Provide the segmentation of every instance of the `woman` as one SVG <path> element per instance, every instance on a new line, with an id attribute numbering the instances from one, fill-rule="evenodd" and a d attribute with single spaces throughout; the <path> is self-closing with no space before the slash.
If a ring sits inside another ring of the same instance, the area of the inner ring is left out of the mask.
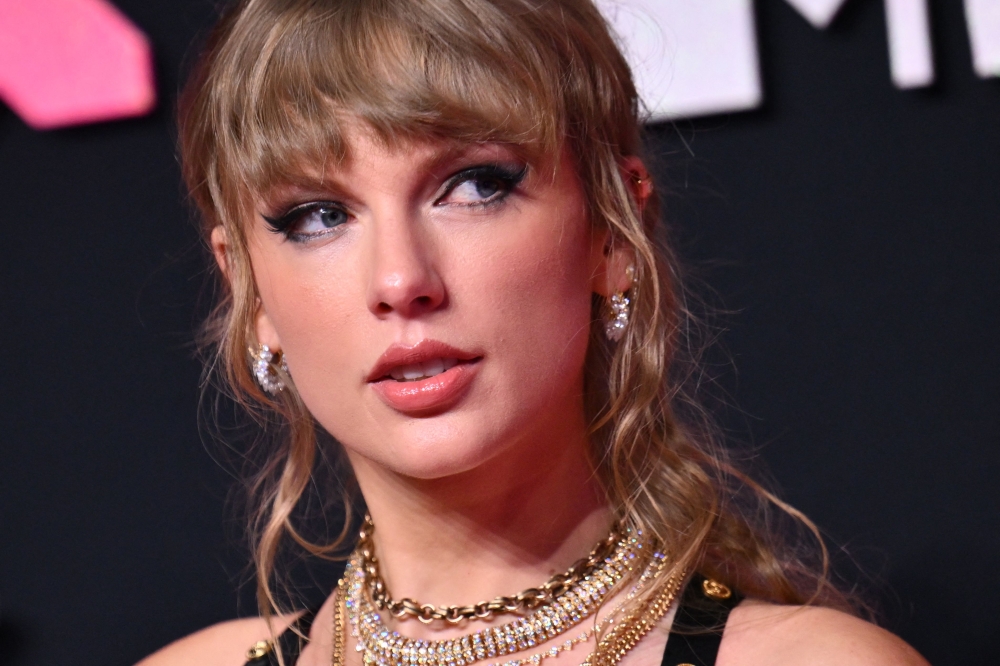
<path id="1" fill-rule="evenodd" d="M 224 15 L 181 102 L 181 150 L 186 178 L 225 284 L 225 296 L 208 328 L 220 371 L 242 403 L 281 432 L 280 442 L 254 487 L 261 501 L 256 558 L 262 617 L 224 623 L 183 639 L 147 659 L 143 664 L 478 665 L 713 663 L 721 664 L 925 663 L 899 639 L 851 615 L 851 601 L 826 581 L 825 573 L 770 531 L 767 504 L 811 529 L 809 522 L 731 468 L 685 407 L 674 361 L 686 338 L 680 289 L 670 254 L 658 245 L 656 193 L 640 155 L 640 116 L 630 72 L 590 0 L 242 0 Z M 317 612 L 281 614 L 273 587 L 280 543 L 291 540 L 321 555 L 354 545 L 351 535 L 321 546 L 307 541 L 294 517 L 320 460 L 342 454 L 349 463 L 348 500 L 362 501 L 368 515 L 343 580 Z M 338 445 L 317 445 L 316 425 L 331 433 Z"/>

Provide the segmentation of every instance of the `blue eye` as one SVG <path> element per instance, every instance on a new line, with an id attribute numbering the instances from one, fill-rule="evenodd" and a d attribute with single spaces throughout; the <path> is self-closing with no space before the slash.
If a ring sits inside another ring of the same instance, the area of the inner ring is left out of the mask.
<path id="1" fill-rule="evenodd" d="M 512 168 L 500 165 L 484 165 L 465 169 L 452 177 L 447 184 L 445 194 L 435 202 L 439 205 L 480 206 L 501 202 L 526 176 L 527 167 Z"/>
<path id="2" fill-rule="evenodd" d="M 286 236 L 289 240 L 300 241 L 323 235 L 333 229 L 347 222 L 350 218 L 349 214 L 339 205 L 332 202 L 310 202 L 293 207 L 281 216 L 276 218 L 262 216 L 273 230 Z"/>
<path id="3" fill-rule="evenodd" d="M 495 178 L 477 178 L 463 181 L 457 184 L 452 190 L 449 196 L 449 200 L 453 202 L 473 202 L 486 200 L 491 198 L 505 189 L 507 184 Z"/>

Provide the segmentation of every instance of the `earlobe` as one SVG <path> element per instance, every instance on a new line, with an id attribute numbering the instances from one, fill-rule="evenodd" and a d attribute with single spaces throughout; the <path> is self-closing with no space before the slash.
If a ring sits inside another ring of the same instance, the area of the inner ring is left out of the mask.
<path id="1" fill-rule="evenodd" d="M 266 312 L 258 297 L 257 312 L 255 318 L 255 332 L 258 343 L 269 347 L 272 352 L 280 352 L 282 349 L 280 338 L 275 328 L 271 319 Z"/>
<path id="2" fill-rule="evenodd" d="M 631 247 L 616 247 L 612 244 L 606 248 L 602 271 L 595 284 L 594 291 L 607 299 L 608 310 L 604 326 L 605 336 L 614 343 L 622 339 L 629 324 L 631 300 L 634 295 L 631 291 L 635 278 L 635 265 L 634 252 Z"/>
<path id="3" fill-rule="evenodd" d="M 608 259 L 606 277 L 606 291 L 601 294 L 609 297 L 613 294 L 627 292 L 633 285 L 635 277 L 635 263 L 634 254 L 631 248 L 615 248 Z"/>
<path id="4" fill-rule="evenodd" d="M 599 270 L 595 272 L 592 290 L 601 296 L 609 297 L 614 294 L 628 291 L 632 286 L 635 276 L 635 259 L 634 250 L 626 244 L 612 240 L 612 234 L 608 230 L 602 253 Z"/>

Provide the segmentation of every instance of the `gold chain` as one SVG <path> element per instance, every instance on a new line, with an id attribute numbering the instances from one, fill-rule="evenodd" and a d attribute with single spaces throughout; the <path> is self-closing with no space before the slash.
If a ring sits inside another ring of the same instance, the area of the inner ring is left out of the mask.
<path id="1" fill-rule="evenodd" d="M 683 580 L 683 575 L 676 575 L 667 582 L 665 589 L 654 603 L 647 606 L 648 611 L 637 626 L 632 625 L 636 622 L 635 612 L 624 618 L 600 641 L 594 651 L 582 662 L 580 666 L 616 666 L 621 660 L 662 618 L 669 610 L 679 588 L 678 580 Z M 608 617 L 603 620 L 594 628 L 545 652 L 513 662 L 520 666 L 536 666 L 547 657 L 554 657 L 562 652 L 572 650 L 575 645 L 588 640 L 595 634 L 599 635 L 604 626 L 615 623 L 617 614 L 622 611 L 625 601 L 609 613 Z M 333 636 L 331 656 L 331 666 L 346 666 L 344 611 L 344 580 L 338 584 L 333 616 Z"/>
<path id="2" fill-rule="evenodd" d="M 667 564 L 663 556 L 657 553 L 654 561 L 642 576 L 624 602 L 613 610 L 606 619 L 577 639 L 567 641 L 562 645 L 529 658 L 517 660 L 518 665 L 530 663 L 535 666 L 547 656 L 556 656 L 559 652 L 571 650 L 574 645 L 600 633 L 606 623 L 615 625 L 599 641 L 593 652 L 582 662 L 581 666 L 617 666 L 627 653 L 660 622 L 670 609 L 679 591 L 686 574 L 682 572 L 675 572 L 663 585 L 663 589 L 644 604 L 616 622 L 616 616 L 636 593 L 644 587 L 644 579 L 656 580 Z M 344 620 L 347 597 L 347 576 L 338 581 L 335 595 L 331 662 L 331 666 L 346 666 L 345 643 L 346 628 Z"/>
<path id="3" fill-rule="evenodd" d="M 490 601 L 482 601 L 474 605 L 437 607 L 429 604 L 421 604 L 409 598 L 404 598 L 397 601 L 392 598 L 380 574 L 372 540 L 374 524 L 367 514 L 359 536 L 358 549 L 361 553 L 371 600 L 378 610 L 387 610 L 395 617 L 412 616 L 425 623 L 441 620 L 456 624 L 464 620 L 487 619 L 494 615 L 526 611 L 554 601 L 594 571 L 614 549 L 621 538 L 620 528 L 616 525 L 608 537 L 597 545 L 588 556 L 578 561 L 563 573 L 556 574 L 539 588 L 529 588 L 513 596 L 499 596 Z"/>
<path id="4" fill-rule="evenodd" d="M 506 657 L 528 650 L 570 631 L 599 609 L 624 577 L 634 577 L 638 572 L 640 542 L 632 536 L 627 543 L 623 540 L 613 556 L 592 575 L 554 602 L 542 606 L 511 622 L 447 640 L 424 640 L 408 638 L 386 626 L 368 598 L 364 571 L 360 565 L 360 555 L 352 559 L 345 573 L 348 583 L 347 616 L 352 634 L 358 638 L 365 666 L 447 666 L 468 665 L 481 660 Z"/>
<path id="5" fill-rule="evenodd" d="M 625 617 L 602 638 L 595 649 L 580 666 L 616 666 L 621 660 L 646 634 L 653 629 L 668 612 L 679 591 L 685 576 L 684 572 L 676 572 L 663 584 L 663 589 L 644 604 Z"/>
<path id="6" fill-rule="evenodd" d="M 342 578 L 338 583 L 337 587 L 334 594 L 333 629 L 332 634 L 332 651 L 331 666 L 346 666 L 345 649 L 345 639 L 344 610 L 346 586 L 346 578 Z"/>
<path id="7" fill-rule="evenodd" d="M 628 593 L 625 599 L 613 608 L 606 617 L 599 620 L 596 624 L 579 635 L 554 646 L 548 650 L 515 660 L 502 663 L 498 662 L 488 666 L 538 666 L 545 659 L 558 656 L 560 653 L 572 650 L 575 646 L 588 641 L 595 636 L 601 636 L 606 627 L 614 624 L 617 620 L 618 616 L 623 614 L 628 604 L 650 584 L 658 579 L 665 565 L 665 557 L 658 553 L 652 562 L 643 573 L 638 581 Z"/>

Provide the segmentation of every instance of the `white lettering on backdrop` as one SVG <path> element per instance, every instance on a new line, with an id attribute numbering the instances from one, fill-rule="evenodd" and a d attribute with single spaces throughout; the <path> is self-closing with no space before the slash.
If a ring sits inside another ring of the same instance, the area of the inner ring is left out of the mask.
<path id="1" fill-rule="evenodd" d="M 891 75 L 896 86 L 904 89 L 924 87 L 934 82 L 934 70 L 927 0 L 885 0 L 885 5 Z"/>
<path id="2" fill-rule="evenodd" d="M 982 77 L 1000 77 L 1000 0 L 965 0 L 966 17 L 969 29 L 975 70 Z"/>
<path id="3" fill-rule="evenodd" d="M 598 5 L 616 31 L 635 74 L 637 86 L 653 121 L 749 109 L 758 106 L 762 98 L 752 0 L 598 0 Z"/>
<path id="4" fill-rule="evenodd" d="M 759 105 L 762 99 L 753 0 L 597 0 L 599 6 L 618 34 L 636 77 L 637 85 L 653 121 L 751 109 Z M 884 0 L 892 81 L 901 89 L 928 86 L 934 81 L 934 64 L 927 0 Z M 964 0 L 975 68 L 982 77 L 1000 76 L 1000 0 Z M 817 28 L 827 27 L 846 0 L 785 0 Z"/>
<path id="5" fill-rule="evenodd" d="M 832 21 L 836 14 L 846 0 L 785 0 L 817 28 L 822 29 L 826 28 Z"/>

